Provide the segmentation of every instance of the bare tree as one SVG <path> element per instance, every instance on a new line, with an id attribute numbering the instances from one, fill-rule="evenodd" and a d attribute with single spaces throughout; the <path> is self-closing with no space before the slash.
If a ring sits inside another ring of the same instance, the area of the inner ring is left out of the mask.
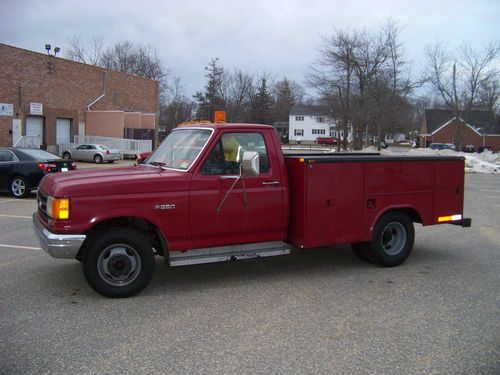
<path id="1" fill-rule="evenodd" d="M 411 74 L 408 64 L 404 57 L 405 53 L 404 46 L 399 37 L 401 30 L 397 24 L 389 20 L 381 30 L 378 36 L 378 53 L 374 56 L 379 56 L 380 66 L 373 70 L 373 74 L 369 75 L 369 91 L 376 107 L 373 109 L 376 129 L 377 139 L 381 140 L 383 136 L 389 132 L 400 132 L 407 133 L 410 129 L 413 115 L 412 100 L 411 95 L 416 87 L 422 86 L 422 81 L 415 81 L 410 78 Z"/>
<path id="2" fill-rule="evenodd" d="M 252 74 L 240 70 L 236 70 L 231 73 L 225 73 L 222 80 L 222 93 L 223 99 L 226 105 L 225 107 L 227 112 L 228 121 L 235 122 L 244 122 L 249 121 L 250 105 L 255 78 Z"/>
<path id="3" fill-rule="evenodd" d="M 483 89 L 495 96 L 498 85 L 499 74 L 497 62 L 500 50 L 500 45 L 497 41 L 489 44 L 480 51 L 473 49 L 468 43 L 463 43 L 454 56 L 448 52 L 441 42 L 427 47 L 427 54 L 428 66 L 427 77 L 431 85 L 437 92 L 446 107 L 452 109 L 458 106 L 462 112 L 474 109 L 479 109 L 489 106 L 483 102 L 481 93 Z M 457 95 L 453 95 L 456 89 Z"/>
<path id="4" fill-rule="evenodd" d="M 348 127 L 352 119 L 352 107 L 351 105 L 353 81 L 356 67 L 355 56 L 355 50 L 359 47 L 360 41 L 360 35 L 356 32 L 337 30 L 333 36 L 322 38 L 322 43 L 319 49 L 319 55 L 315 64 L 310 68 L 310 72 L 306 76 L 306 80 L 308 85 L 316 89 L 320 97 L 330 108 L 331 116 L 335 117 L 338 113 L 342 119 L 342 128 L 344 136 L 348 134 Z M 339 142 L 339 147 L 347 148 L 347 137 L 344 137 L 344 142 Z"/>
<path id="5" fill-rule="evenodd" d="M 333 36 L 323 39 L 318 60 L 307 76 L 308 84 L 315 88 L 324 102 L 328 102 L 332 113 L 342 119 L 343 132 L 347 135 L 347 127 L 351 124 L 353 131 L 353 144 L 355 149 L 360 149 L 362 145 L 363 133 L 366 140 L 375 131 L 380 142 L 386 132 L 399 126 L 402 110 L 408 111 L 409 105 L 408 97 L 415 85 L 410 79 L 407 64 L 404 59 L 404 49 L 399 40 L 399 29 L 395 23 L 388 21 L 386 25 L 374 33 L 363 31 L 347 31 L 337 30 Z"/>
<path id="6" fill-rule="evenodd" d="M 83 43 L 79 36 L 75 35 L 68 38 L 68 46 L 66 50 L 65 56 L 71 60 L 93 65 L 99 65 L 104 44 L 104 36 L 93 36 L 87 44 Z"/>

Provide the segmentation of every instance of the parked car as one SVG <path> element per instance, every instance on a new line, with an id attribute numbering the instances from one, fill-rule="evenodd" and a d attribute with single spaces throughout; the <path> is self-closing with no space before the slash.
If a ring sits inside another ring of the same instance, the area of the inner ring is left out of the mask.
<path id="1" fill-rule="evenodd" d="M 101 144 L 82 144 L 64 151 L 61 156 L 65 159 L 69 159 L 92 162 L 99 164 L 106 160 L 109 163 L 120 160 L 120 151 L 117 149 L 111 149 L 109 146 Z"/>
<path id="2" fill-rule="evenodd" d="M 0 147 L 0 191 L 9 191 L 14 198 L 22 198 L 27 196 L 29 192 L 37 188 L 40 181 L 46 174 L 57 172 L 64 172 L 76 169 L 76 163 L 71 160 L 65 160 L 54 154 L 40 149 Z"/>
<path id="3" fill-rule="evenodd" d="M 429 146 L 430 149 L 439 150 L 451 150 L 456 151 L 456 148 L 454 144 L 450 143 L 431 143 Z"/>
<path id="4" fill-rule="evenodd" d="M 462 151 L 466 153 L 473 153 L 475 152 L 475 148 L 474 145 L 467 145 L 463 147 Z"/>
<path id="5" fill-rule="evenodd" d="M 333 137 L 317 137 L 315 141 L 316 144 L 327 145 L 337 145 L 337 139 Z"/>
<path id="6" fill-rule="evenodd" d="M 482 146 L 478 148 L 478 153 L 481 153 L 485 151 L 492 151 L 492 147 L 488 146 Z"/>

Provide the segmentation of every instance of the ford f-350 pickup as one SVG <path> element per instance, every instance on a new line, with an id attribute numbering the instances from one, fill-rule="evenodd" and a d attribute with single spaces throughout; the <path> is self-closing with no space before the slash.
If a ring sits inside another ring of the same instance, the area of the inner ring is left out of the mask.
<path id="1" fill-rule="evenodd" d="M 366 261 L 389 267 L 400 265 L 409 255 L 413 247 L 415 222 L 424 226 L 448 223 L 468 227 L 472 221 L 463 217 L 464 180 L 464 157 L 431 157 L 383 156 L 376 154 L 325 153 L 317 154 L 283 154 L 274 127 L 264 125 L 223 123 L 179 125 L 143 164 L 121 168 L 84 170 L 45 176 L 38 190 L 38 210 L 33 216 L 34 228 L 44 250 L 53 257 L 75 259 L 82 262 L 85 277 L 95 291 L 107 297 L 126 297 L 134 295 L 146 287 L 153 277 L 156 255 L 163 257 L 167 265 L 176 266 L 289 254 L 292 249 L 306 249 L 350 243 L 356 255 Z"/>

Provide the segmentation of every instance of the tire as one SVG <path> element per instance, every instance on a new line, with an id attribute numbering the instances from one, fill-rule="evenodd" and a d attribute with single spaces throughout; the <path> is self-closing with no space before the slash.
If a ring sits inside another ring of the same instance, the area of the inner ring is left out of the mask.
<path id="1" fill-rule="evenodd" d="M 406 213 L 398 212 L 392 212 L 384 215 L 379 219 L 375 227 L 369 253 L 371 259 L 375 263 L 385 267 L 392 267 L 397 266 L 404 262 L 411 252 L 413 248 L 415 233 L 413 223 Z"/>
<path id="2" fill-rule="evenodd" d="M 98 164 L 102 163 L 103 159 L 101 155 L 97 154 L 96 154 L 93 159 L 96 164 Z"/>
<path id="3" fill-rule="evenodd" d="M 26 180 L 25 178 L 20 176 L 16 176 L 10 181 L 9 186 L 9 190 L 11 194 L 14 198 L 23 198 L 27 196 L 29 194 L 30 190 L 28 189 L 28 185 Z"/>
<path id="4" fill-rule="evenodd" d="M 66 151 L 66 153 L 65 151 L 62 155 L 63 159 L 69 159 L 71 158 L 71 154 L 70 153 Z"/>
<path id="5" fill-rule="evenodd" d="M 360 242 L 358 243 L 353 243 L 352 242 L 351 247 L 355 255 L 360 259 L 364 261 L 369 263 L 373 263 L 370 252 L 371 252 L 371 242 Z"/>
<path id="6" fill-rule="evenodd" d="M 133 296 L 143 290 L 150 282 L 154 274 L 155 258 L 150 242 L 140 233 L 133 229 L 110 229 L 99 233 L 89 242 L 83 257 L 83 269 L 85 277 L 92 288 L 101 295 L 112 298 L 121 298 Z"/>

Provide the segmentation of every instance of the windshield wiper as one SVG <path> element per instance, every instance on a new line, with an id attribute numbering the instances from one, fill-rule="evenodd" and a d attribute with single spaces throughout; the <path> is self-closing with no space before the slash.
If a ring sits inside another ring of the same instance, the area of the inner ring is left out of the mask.
<path id="1" fill-rule="evenodd" d="M 161 167 L 166 165 L 167 164 L 163 162 L 153 161 L 151 162 L 146 163 L 148 164 Z"/>

